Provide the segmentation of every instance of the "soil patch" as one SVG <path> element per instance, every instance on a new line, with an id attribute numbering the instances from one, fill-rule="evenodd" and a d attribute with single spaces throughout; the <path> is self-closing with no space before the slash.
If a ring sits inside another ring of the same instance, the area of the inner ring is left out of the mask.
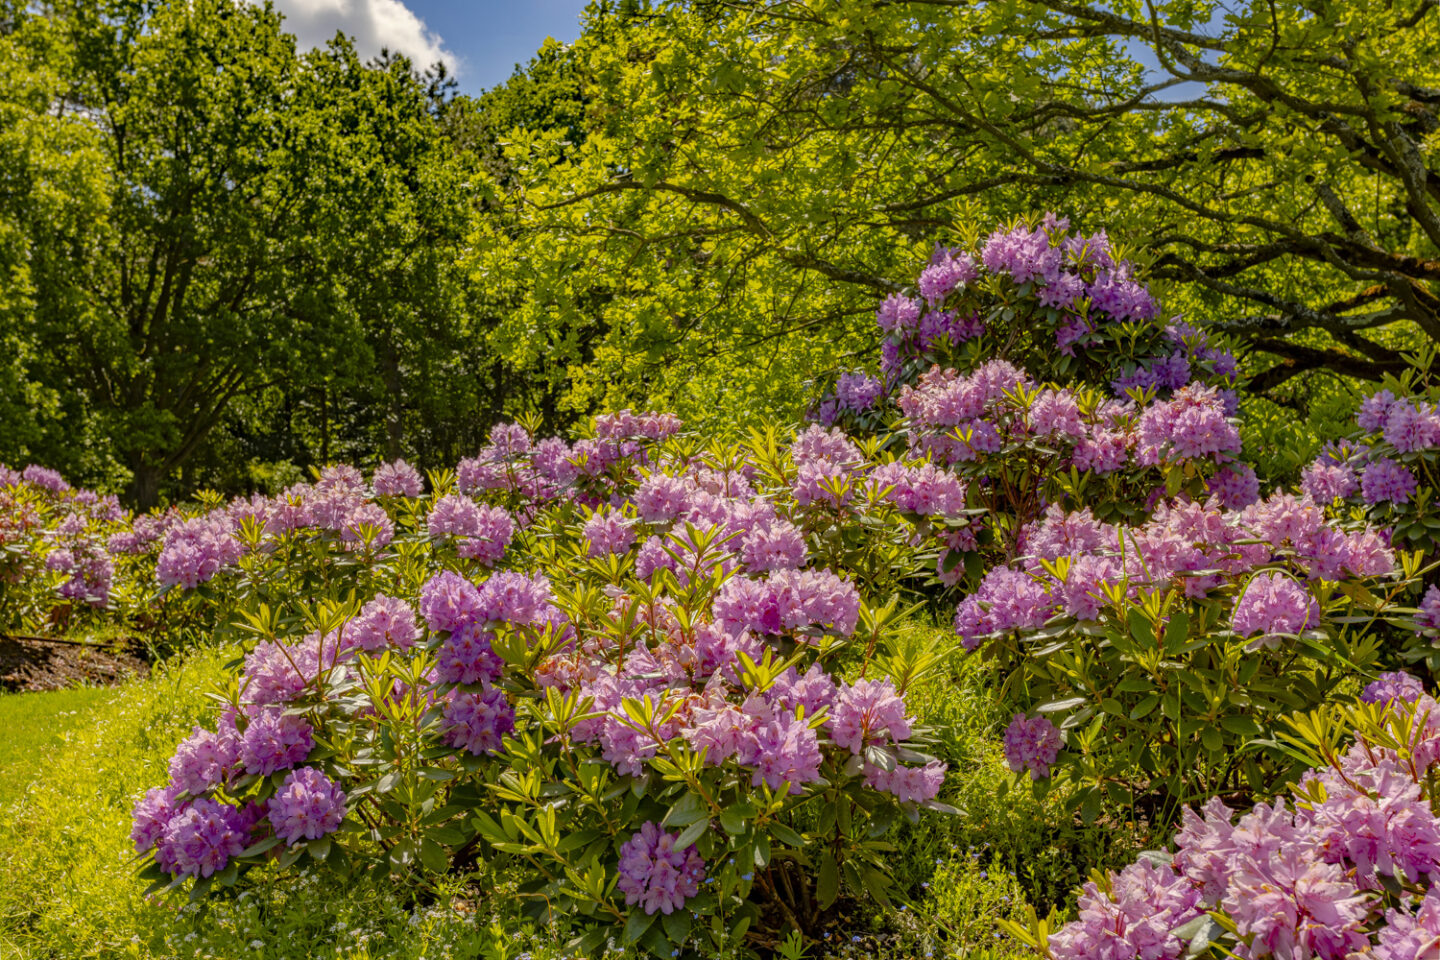
<path id="1" fill-rule="evenodd" d="M 137 653 L 126 647 L 0 634 L 0 689 L 11 692 L 58 690 L 82 684 L 108 685 L 148 674 L 148 663 Z"/>

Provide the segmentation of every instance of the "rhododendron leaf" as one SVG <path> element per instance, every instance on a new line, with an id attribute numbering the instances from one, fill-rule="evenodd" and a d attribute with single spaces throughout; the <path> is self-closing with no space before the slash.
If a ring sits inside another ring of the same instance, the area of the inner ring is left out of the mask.
<path id="1" fill-rule="evenodd" d="M 1159 695 L 1151 694 L 1140 700 L 1130 711 L 1128 715 L 1131 720 L 1138 720 L 1150 714 L 1159 703 L 1160 699 Z"/>
<path id="2" fill-rule="evenodd" d="M 1224 739 L 1220 729 L 1212 726 L 1205 726 L 1201 732 L 1201 739 L 1207 750 L 1213 753 L 1219 753 L 1224 747 Z"/>
<path id="3" fill-rule="evenodd" d="M 426 836 L 439 843 L 449 846 L 455 846 L 464 843 L 468 838 L 465 832 L 455 827 L 449 826 L 436 826 L 429 828 L 426 832 Z M 576 834 L 571 836 L 580 836 Z"/>
<path id="4" fill-rule="evenodd" d="M 153 881 L 144 889 L 141 896 L 147 899 L 153 894 L 177 885 L 185 878 L 181 877 L 173 878 L 168 874 L 164 874 L 161 878 Z"/>
<path id="5" fill-rule="evenodd" d="M 893 771 L 896 766 L 896 758 L 890 751 L 875 745 L 867 745 L 864 754 L 866 762 L 871 765 L 887 772 Z"/>
<path id="6" fill-rule="evenodd" d="M 585 830 L 567 834 L 554 848 L 559 852 L 564 853 L 577 849 L 593 842 L 602 835 L 598 830 Z"/>
<path id="7" fill-rule="evenodd" d="M 708 810 L 698 794 L 691 792 L 686 792 L 676 804 L 672 806 L 662 822 L 665 826 L 685 827 L 700 821 L 704 821 L 708 816 Z"/>
<path id="8" fill-rule="evenodd" d="M 772 821 L 768 827 L 770 834 L 788 846 L 800 849 L 805 845 L 804 837 L 798 832 L 784 823 L 777 821 Z"/>
<path id="9" fill-rule="evenodd" d="M 1170 931 L 1170 935 L 1187 943 L 1186 956 L 1191 957 L 1197 956 L 1209 949 L 1211 945 L 1225 934 L 1225 929 L 1208 914 L 1203 914 Z"/>
<path id="10" fill-rule="evenodd" d="M 281 837 L 273 836 L 264 838 L 247 847 L 236 856 L 243 858 L 254 857 L 266 852 L 278 845 L 281 841 Z"/>
<path id="11" fill-rule="evenodd" d="M 710 831 L 711 827 L 709 819 L 701 819 L 692 823 L 681 831 L 675 842 L 675 847 L 682 850 L 695 844 L 699 839 Z"/>
<path id="12" fill-rule="evenodd" d="M 722 827 L 728 835 L 738 836 L 746 832 L 748 828 L 748 821 L 735 807 L 728 807 L 720 812 L 719 819 Z"/>
<path id="13" fill-rule="evenodd" d="M 656 915 L 647 913 L 638 908 L 632 908 L 626 921 L 622 934 L 622 942 L 628 945 L 636 944 L 656 920 Z"/>
<path id="14" fill-rule="evenodd" d="M 683 945 L 689 937 L 692 926 L 690 912 L 683 908 L 663 916 L 662 924 L 666 935 L 672 944 Z"/>
<path id="15" fill-rule="evenodd" d="M 818 901 L 822 909 L 828 909 L 835 901 L 839 892 L 839 870 L 833 854 L 828 848 L 820 855 L 816 883 L 816 892 Z"/>
<path id="16" fill-rule="evenodd" d="M 1245 737 L 1258 737 L 1263 731 L 1260 725 L 1248 716 L 1231 716 L 1221 718 L 1220 724 L 1227 731 Z"/>
<path id="17" fill-rule="evenodd" d="M 421 841 L 420 848 L 420 859 L 425 868 L 432 872 L 437 874 L 446 872 L 449 867 L 449 857 L 444 847 L 428 836 Z"/>
<path id="18" fill-rule="evenodd" d="M 1048 702 L 1035 707 L 1035 711 L 1039 713 L 1047 713 L 1060 712 L 1073 709 L 1086 703 L 1087 698 L 1079 696 Z"/>
<path id="19" fill-rule="evenodd" d="M 1403 883 L 1394 874 L 1381 871 L 1376 871 L 1375 878 L 1385 890 L 1393 896 L 1402 897 L 1405 895 L 1405 888 Z"/>
<path id="20" fill-rule="evenodd" d="M 189 898 L 191 902 L 197 902 L 205 897 L 208 893 L 215 879 L 213 875 L 198 878 L 195 882 L 189 893 Z"/>

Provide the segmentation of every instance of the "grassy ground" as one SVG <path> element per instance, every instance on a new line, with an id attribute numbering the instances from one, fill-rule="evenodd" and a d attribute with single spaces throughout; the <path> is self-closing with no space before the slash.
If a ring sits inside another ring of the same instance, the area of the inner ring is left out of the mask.
<path id="1" fill-rule="evenodd" d="M 0 730 L 5 734 L 0 739 L 0 805 L 8 805 L 20 797 L 43 769 L 36 760 L 58 753 L 86 723 L 93 710 L 114 692 L 99 687 L 81 687 L 67 690 L 26 694 L 0 694 Z"/>
<path id="2" fill-rule="evenodd" d="M 370 958 L 469 958 L 542 960 L 559 954 L 553 932 L 529 929 L 516 919 L 507 876 L 457 878 L 425 906 L 415 906 L 411 890 L 336 883 L 325 875 L 293 872 L 254 883 L 236 898 L 189 905 L 183 899 L 145 900 L 130 861 L 129 811 L 137 796 L 165 779 L 166 760 L 192 724 L 212 721 L 205 691 L 231 654 L 213 650 L 159 669 L 152 678 L 109 691 L 86 690 L 0 697 L 0 723 L 6 732 L 0 752 L 0 958 L 179 957 Z M 806 957 L 1012 957 L 1020 951 L 996 932 L 997 917 L 1018 917 L 1029 900 L 1043 907 L 1066 898 L 1093 862 L 1108 857 L 1059 825 L 1054 802 L 1037 800 L 1005 770 L 996 741 L 1000 726 L 979 664 L 959 658 L 910 694 L 913 709 L 941 736 L 953 767 L 942 798 L 965 812 L 957 817 L 928 816 L 898 829 L 894 872 L 911 897 L 897 912 L 866 906 L 846 918 L 848 927 L 811 946 Z"/>

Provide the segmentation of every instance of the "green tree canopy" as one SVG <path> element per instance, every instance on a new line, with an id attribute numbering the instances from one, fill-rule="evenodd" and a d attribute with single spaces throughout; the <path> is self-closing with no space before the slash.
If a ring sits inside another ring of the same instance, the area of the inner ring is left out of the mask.
<path id="1" fill-rule="evenodd" d="M 805 375 L 837 369 L 869 344 L 868 315 L 877 297 L 912 277 L 931 244 L 1022 213 L 1056 209 L 1127 244 L 1147 246 L 1170 305 L 1252 341 L 1275 362 L 1256 365 L 1252 388 L 1270 392 L 1307 369 L 1373 378 L 1402 366 L 1401 350 L 1417 334 L 1440 338 L 1435 104 L 1440 103 L 1440 12 L 1433 3 L 1117 3 L 1109 5 L 945 0 L 698 0 L 594 7 L 573 59 L 585 82 L 587 140 L 577 151 L 538 137 L 525 144 L 524 171 L 512 193 L 521 225 L 519 243 L 532 297 L 508 322 L 522 331 L 598 330 L 590 356 L 579 356 L 571 404 L 620 403 L 651 395 L 696 411 L 794 410 Z"/>

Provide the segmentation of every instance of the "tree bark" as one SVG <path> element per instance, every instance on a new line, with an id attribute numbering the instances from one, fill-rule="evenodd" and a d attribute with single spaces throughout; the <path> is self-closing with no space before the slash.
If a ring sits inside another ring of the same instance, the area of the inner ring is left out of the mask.
<path id="1" fill-rule="evenodd" d="M 160 487 L 164 477 L 162 469 L 157 465 L 142 461 L 132 465 L 132 480 L 129 493 L 130 499 L 138 511 L 147 511 L 158 505 Z"/>
<path id="2" fill-rule="evenodd" d="M 393 340 L 386 338 L 382 358 L 383 372 L 389 403 L 386 425 L 386 461 L 394 461 L 402 456 L 403 436 L 403 412 L 402 389 L 398 355 Z"/>

